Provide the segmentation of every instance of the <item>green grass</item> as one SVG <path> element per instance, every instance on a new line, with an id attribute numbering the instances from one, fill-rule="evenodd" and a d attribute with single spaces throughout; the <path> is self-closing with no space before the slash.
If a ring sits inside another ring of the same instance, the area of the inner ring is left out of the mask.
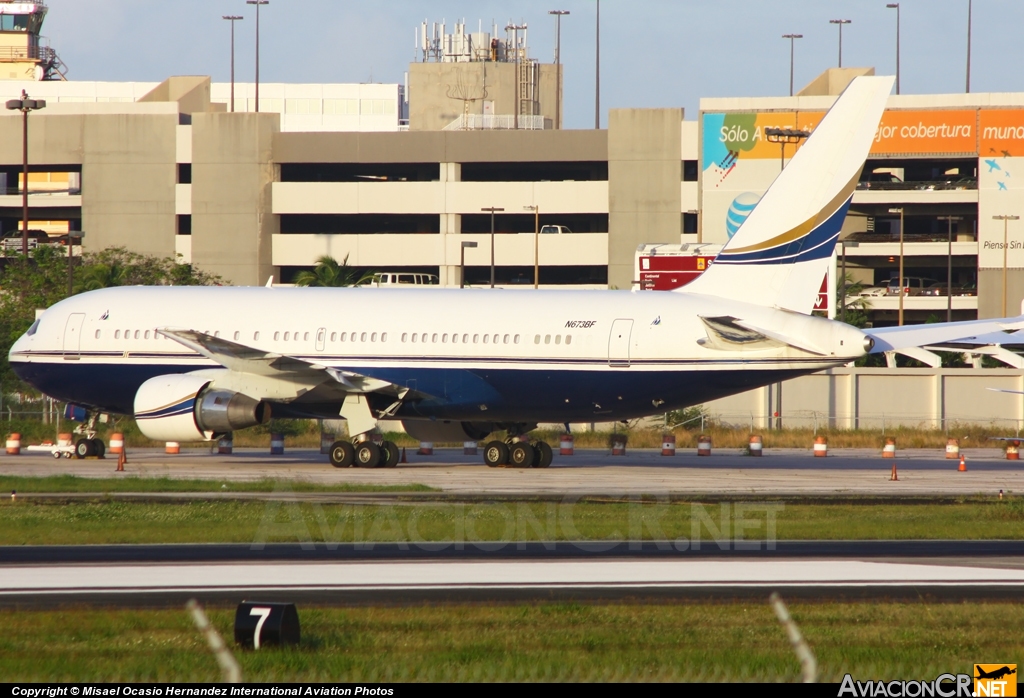
<path id="1" fill-rule="evenodd" d="M 308 681 L 352 682 L 421 681 L 799 681 L 799 665 L 782 629 L 766 602 L 679 602 L 675 603 L 463 605 L 333 608 L 299 607 L 303 641 L 299 648 L 245 651 L 232 647 L 233 609 L 209 609 L 211 620 L 233 649 L 243 669 L 246 682 Z M 941 672 L 970 673 L 973 662 L 1012 662 L 1024 652 L 1024 639 L 1012 629 L 1024 624 L 1024 606 L 1012 603 L 790 603 L 790 610 L 818 659 L 821 680 L 839 682 L 847 671 L 857 679 L 932 679 Z M 0 610 L 0 672 L 8 682 L 43 681 L 113 682 L 214 681 L 220 676 L 215 661 L 184 610 L 71 609 L 52 611 Z"/>
<path id="2" fill-rule="evenodd" d="M 119 478 L 85 478 L 72 475 L 55 475 L 43 477 L 15 476 L 0 476 L 0 492 L 38 493 L 47 492 L 67 493 L 160 492 L 270 492 L 285 487 L 296 492 L 429 492 L 438 490 L 422 484 L 385 485 L 340 483 L 334 484 L 321 484 L 292 480 L 288 481 L 270 478 L 247 481 L 192 480 L 162 477 L 142 477 L 130 475 Z"/>
<path id="3" fill-rule="evenodd" d="M 735 520 L 750 520 L 742 536 L 755 541 L 768 537 L 769 509 L 755 503 L 673 503 L 669 504 L 528 502 L 482 503 L 321 504 L 280 501 L 204 501 L 134 502 L 103 498 L 89 501 L 0 500 L 0 545 L 55 544 L 252 542 L 455 541 L 699 539 L 711 546 L 716 538 L 735 538 Z M 978 500 L 948 503 L 778 503 L 771 505 L 778 539 L 1024 539 L 1024 500 Z"/>

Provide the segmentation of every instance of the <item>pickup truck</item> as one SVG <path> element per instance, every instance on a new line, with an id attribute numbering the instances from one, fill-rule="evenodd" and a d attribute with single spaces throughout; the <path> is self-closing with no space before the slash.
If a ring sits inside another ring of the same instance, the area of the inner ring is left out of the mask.
<path id="1" fill-rule="evenodd" d="M 570 234 L 573 232 L 568 227 L 560 225 L 543 225 L 540 230 L 540 234 Z"/>

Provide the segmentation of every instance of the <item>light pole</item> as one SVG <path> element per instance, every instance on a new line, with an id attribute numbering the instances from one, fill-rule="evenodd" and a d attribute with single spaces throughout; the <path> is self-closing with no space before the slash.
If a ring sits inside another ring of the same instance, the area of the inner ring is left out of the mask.
<path id="1" fill-rule="evenodd" d="M 785 166 L 785 144 L 799 144 L 800 141 L 807 138 L 811 135 L 809 131 L 794 129 L 785 129 L 770 127 L 766 127 L 764 131 L 767 142 L 776 143 L 780 143 L 781 151 L 780 172 Z"/>
<path id="2" fill-rule="evenodd" d="M 896 93 L 900 94 L 900 3 L 888 3 L 885 7 L 892 9 L 896 9 L 897 18 L 896 39 Z"/>
<path id="3" fill-rule="evenodd" d="M 460 264 L 460 289 L 464 288 L 465 276 L 465 250 L 468 248 L 477 248 L 478 243 L 474 241 L 461 241 Z"/>
<path id="4" fill-rule="evenodd" d="M 904 207 L 888 209 L 890 213 L 899 213 L 900 217 L 900 232 L 899 265 L 898 276 L 899 290 L 898 323 L 901 327 L 904 323 L 904 285 L 905 281 L 904 276 Z"/>
<path id="5" fill-rule="evenodd" d="M 231 84 L 230 91 L 230 111 L 235 112 L 235 26 L 234 28 L 235 21 L 242 20 L 243 16 L 232 15 L 222 16 L 222 19 L 230 21 L 231 25 L 231 52 L 230 75 Z"/>
<path id="6" fill-rule="evenodd" d="M 561 129 L 561 116 L 560 112 L 561 104 L 561 82 L 560 59 L 560 21 L 562 16 L 571 14 L 566 10 L 553 10 L 548 13 L 556 17 L 556 32 L 555 53 L 556 81 L 555 129 Z"/>
<path id="7" fill-rule="evenodd" d="M 73 263 L 72 250 L 75 238 L 79 238 L 80 245 L 85 233 L 81 231 L 75 231 L 69 230 L 68 235 L 68 298 L 73 294 Z"/>
<path id="8" fill-rule="evenodd" d="M 246 4 L 256 6 L 256 42 L 255 79 L 255 112 L 260 112 L 259 106 L 260 58 L 259 42 L 260 36 L 259 26 L 260 6 L 269 4 L 269 0 L 246 0 Z"/>
<path id="9" fill-rule="evenodd" d="M 967 37 L 967 52 L 966 75 L 966 87 L 965 92 L 970 93 L 971 62 L 971 56 L 972 12 L 972 0 L 968 0 L 968 14 Z"/>
<path id="10" fill-rule="evenodd" d="M 948 222 L 947 245 L 947 322 L 951 322 L 952 272 L 952 222 L 961 220 L 960 216 L 938 216 L 938 220 L 945 220 Z"/>
<path id="11" fill-rule="evenodd" d="M 596 56 L 595 79 L 595 129 L 600 129 L 600 0 L 597 0 L 596 5 Z"/>
<path id="12" fill-rule="evenodd" d="M 25 90 L 23 89 L 21 99 L 7 100 L 6 109 L 20 111 L 23 115 L 23 153 L 22 218 L 22 254 L 27 257 L 28 251 L 28 187 L 29 183 L 28 170 L 28 112 L 45 108 L 46 104 L 45 100 L 33 100 L 29 98 Z"/>
<path id="13" fill-rule="evenodd" d="M 1004 223 L 1004 238 L 1003 247 L 1004 255 L 1002 275 L 1002 317 L 1007 317 L 1007 279 L 1008 257 L 1008 221 L 1013 220 L 1019 220 L 1021 216 L 1013 215 L 994 215 L 993 220 L 1002 220 Z"/>
<path id="14" fill-rule="evenodd" d="M 518 118 L 520 113 L 522 104 L 522 94 L 520 88 L 520 52 L 518 42 L 518 31 L 527 29 L 527 24 L 518 25 L 510 24 L 504 29 L 513 31 L 513 47 L 515 54 L 515 88 L 514 129 L 519 129 Z"/>
<path id="15" fill-rule="evenodd" d="M 539 286 L 539 205 L 529 205 L 524 207 L 525 210 L 532 210 L 535 214 L 535 243 L 534 276 L 534 287 L 536 290 Z"/>
<path id="16" fill-rule="evenodd" d="M 789 85 L 789 93 L 792 97 L 794 93 L 794 39 L 803 38 L 803 34 L 790 34 L 782 35 L 782 38 L 790 39 L 791 47 Z"/>
<path id="17" fill-rule="evenodd" d="M 846 19 L 832 19 L 829 23 L 838 25 L 839 31 L 839 44 L 838 63 L 838 67 L 842 68 L 842 31 L 843 25 L 852 23 L 852 20 Z"/>
<path id="18" fill-rule="evenodd" d="M 495 207 L 481 208 L 481 212 L 490 212 L 491 216 L 490 251 L 490 288 L 494 289 L 495 283 L 495 218 L 494 216 L 495 212 L 503 212 L 505 208 Z"/>

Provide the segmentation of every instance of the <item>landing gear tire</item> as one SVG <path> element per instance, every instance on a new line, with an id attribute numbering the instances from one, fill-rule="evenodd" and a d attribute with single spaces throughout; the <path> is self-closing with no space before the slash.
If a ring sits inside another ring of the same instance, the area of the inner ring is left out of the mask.
<path id="1" fill-rule="evenodd" d="M 393 442 L 385 441 L 381 443 L 381 467 L 393 468 L 398 464 L 401 455 L 398 447 Z"/>
<path id="2" fill-rule="evenodd" d="M 527 443 L 520 442 L 513 445 L 509 450 L 509 464 L 515 467 L 533 467 L 535 452 L 533 446 Z"/>
<path id="3" fill-rule="evenodd" d="M 358 467 L 365 468 L 375 468 L 380 466 L 382 461 L 381 450 L 377 445 L 368 441 L 360 444 L 355 448 L 355 462 Z"/>
<path id="4" fill-rule="evenodd" d="M 93 440 L 82 438 L 77 441 L 75 447 L 75 456 L 79 459 L 83 459 L 95 455 L 95 446 Z"/>
<path id="5" fill-rule="evenodd" d="M 331 446 L 329 453 L 330 462 L 333 467 L 340 468 L 347 468 L 353 465 L 355 458 L 355 449 L 352 444 L 345 441 L 336 441 Z"/>
<path id="6" fill-rule="evenodd" d="M 94 453 L 97 458 L 101 459 L 105 458 L 105 445 L 103 441 L 97 438 L 98 439 L 92 439 L 94 446 Z"/>
<path id="7" fill-rule="evenodd" d="M 509 449 L 507 445 L 499 441 L 492 441 L 486 444 L 484 451 L 484 458 L 485 464 L 489 467 L 499 467 L 505 465 L 509 462 Z"/>
<path id="8" fill-rule="evenodd" d="M 553 460 L 553 452 L 551 446 L 545 442 L 539 441 L 534 445 L 535 455 L 533 463 L 533 468 L 548 468 L 551 464 Z"/>

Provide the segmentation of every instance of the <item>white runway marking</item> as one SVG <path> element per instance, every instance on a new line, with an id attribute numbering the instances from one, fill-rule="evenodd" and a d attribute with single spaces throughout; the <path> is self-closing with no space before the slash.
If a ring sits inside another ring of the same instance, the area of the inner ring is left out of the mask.
<path id="1" fill-rule="evenodd" d="M 399 562 L 204 564 L 77 565 L 5 566 L 0 574 L 0 595 L 42 594 L 139 593 L 168 591 L 291 590 L 404 590 L 500 588 L 512 589 L 543 588 L 646 587 L 677 588 L 725 586 L 889 586 L 896 585 L 957 586 L 1024 585 L 1024 570 L 842 560 L 630 561 L 597 561 Z"/>

